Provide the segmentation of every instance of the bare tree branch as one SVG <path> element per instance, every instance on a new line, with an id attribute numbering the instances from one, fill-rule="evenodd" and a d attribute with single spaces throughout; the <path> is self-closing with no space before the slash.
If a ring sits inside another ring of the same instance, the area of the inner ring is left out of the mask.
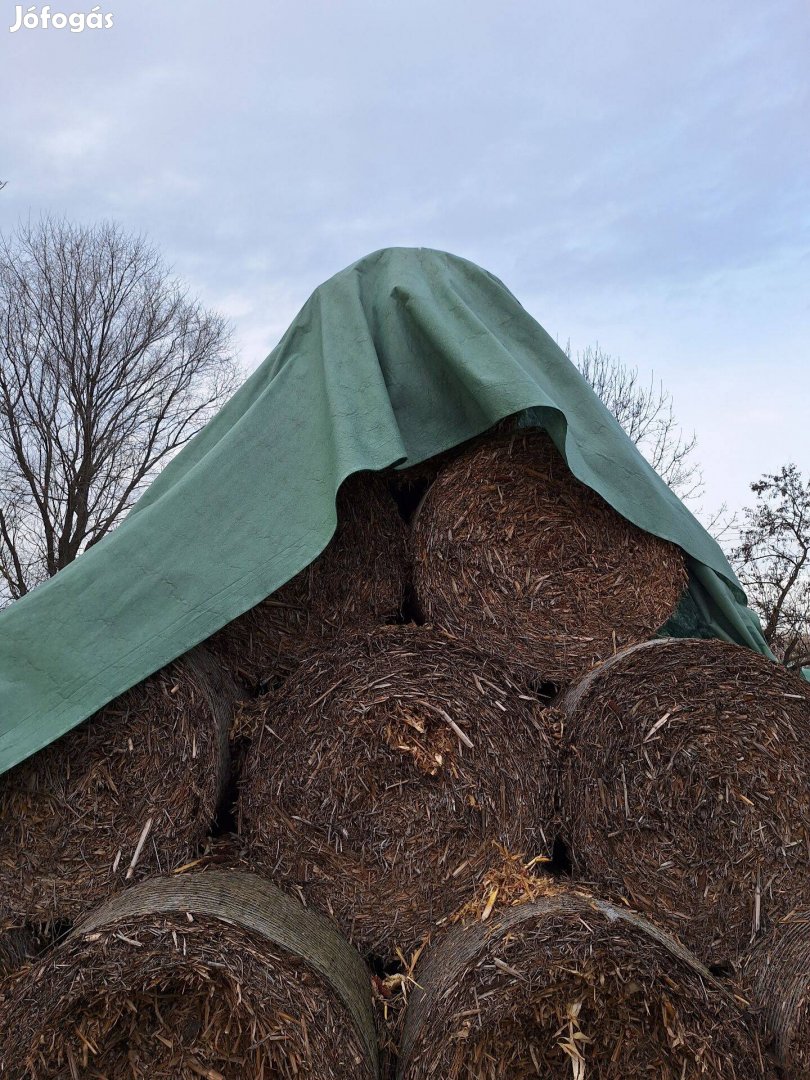
<path id="1" fill-rule="evenodd" d="M 598 344 L 577 354 L 575 361 L 581 373 L 653 467 L 678 496 L 685 501 L 695 501 L 703 494 L 704 486 L 702 472 L 694 457 L 697 444 L 696 435 L 684 435 L 676 419 L 671 395 L 651 373 L 649 383 L 642 382 L 637 368 L 630 367 L 601 349 Z M 565 349 L 571 358 L 570 345 Z"/>
<path id="2" fill-rule="evenodd" d="M 113 528 L 158 470 L 214 413 L 235 388 L 236 374 L 226 322 L 193 300 L 169 272 L 156 250 L 139 237 L 128 236 L 113 223 L 87 228 L 48 218 L 0 238 L 0 603 L 20 597 L 46 577 L 52 576 Z"/>
<path id="3" fill-rule="evenodd" d="M 796 466 L 790 463 L 775 474 L 766 474 L 750 488 L 757 497 L 755 505 L 744 510 L 744 518 L 737 545 L 732 554 L 732 561 L 752 605 L 762 618 L 764 635 L 771 648 L 788 667 L 799 669 L 810 664 L 810 479 L 806 483 Z"/>

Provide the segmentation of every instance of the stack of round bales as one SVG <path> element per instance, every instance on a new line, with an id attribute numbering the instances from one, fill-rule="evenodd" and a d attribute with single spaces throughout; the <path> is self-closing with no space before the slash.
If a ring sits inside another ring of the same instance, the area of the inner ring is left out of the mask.
<path id="1" fill-rule="evenodd" d="M 126 891 L 100 907 L 45 957 L 14 975 L 0 990 L 0 1073 L 12 1080 L 55 1080 L 67 1077 L 148 1077 L 152 1080 L 260 1080 L 376 1080 L 377 1054 L 369 971 L 328 921 L 252 874 L 215 871 L 150 880 Z"/>
<path id="2" fill-rule="evenodd" d="M 735 962 L 748 948 L 752 940 L 798 906 L 810 907 L 810 686 L 780 666 L 747 649 L 717 641 L 683 639 L 654 641 L 627 649 L 592 671 L 561 699 L 567 735 L 559 802 L 576 874 L 619 893 L 629 904 L 660 919 L 708 964 Z"/>
<path id="3" fill-rule="evenodd" d="M 506 873 L 476 902 L 465 907 L 447 934 L 427 946 L 414 972 L 398 1064 L 397 1080 L 423 1080 L 438 1076 L 452 1080 L 505 1080 L 517 1077 L 553 1076 L 610 1080 L 647 1076 L 665 1080 L 693 1080 L 708 1077 L 748 1080 L 769 1074 L 754 1031 L 729 993 L 681 944 L 642 916 L 583 892 L 525 879 L 515 887 L 515 874 Z"/>
<path id="4" fill-rule="evenodd" d="M 537 857 L 550 853 L 558 741 L 556 729 L 541 701 L 515 684 L 502 663 L 427 627 L 386 627 L 352 638 L 307 659 L 281 689 L 247 706 L 247 725 L 258 731 L 246 761 L 238 812 L 241 834 L 253 859 L 274 881 L 301 891 L 309 903 L 329 913 L 362 953 L 390 960 L 415 948 L 432 926 L 452 913 L 499 855 L 499 845 Z"/>
<path id="5" fill-rule="evenodd" d="M 408 575 L 408 536 L 406 526 L 381 475 L 358 472 L 345 481 L 339 490 L 336 502 L 337 526 L 331 541 L 319 557 L 279 589 L 210 639 L 208 644 L 233 674 L 248 684 L 272 683 L 291 673 L 309 649 L 327 646 L 347 632 L 397 620 L 400 616 Z"/>
<path id="6" fill-rule="evenodd" d="M 572 475 L 547 435 L 495 432 L 445 459 L 415 513 L 410 554 L 407 528 L 382 475 L 356 474 L 339 489 L 336 534 L 318 560 L 209 641 L 214 657 L 200 650 L 161 671 L 0 781 L 0 926 L 85 918 L 63 942 L 33 963 L 10 937 L 8 974 L 0 984 L 0 1075 L 41 1080 L 79 1076 L 181 1078 L 371 1078 L 378 1074 L 368 971 L 359 955 L 385 967 L 416 956 L 398 1066 L 398 1080 L 483 1080 L 536 1075 L 744 1079 L 768 1074 L 758 1041 L 734 1000 L 703 965 L 738 959 L 799 902 L 809 908 L 810 688 L 759 656 L 715 641 L 646 642 L 673 614 L 688 584 L 684 556 L 676 547 L 633 526 Z M 225 861 L 229 869 L 135 881 L 195 861 L 229 778 L 227 736 L 237 694 L 223 669 L 265 694 L 240 706 L 234 730 L 251 736 L 242 765 L 237 816 L 246 861 L 285 892 Z M 560 824 L 581 888 L 564 888 L 513 867 L 548 862 Z M 781 976 L 776 991 L 790 1006 L 791 1032 L 802 1031 L 804 981 Z M 383 626 L 401 618 L 411 571 L 414 598 L 429 626 Z M 788 946 L 777 945 L 768 972 L 798 969 Z M 550 709 L 547 690 L 582 678 Z"/>
<path id="7" fill-rule="evenodd" d="M 676 546 L 640 530 L 611 508 L 599 495 L 575 479 L 547 434 L 535 431 L 527 434 L 500 434 L 477 443 L 444 468 L 423 499 L 413 524 L 414 590 L 425 619 L 475 643 L 482 651 L 505 658 L 523 678 L 564 684 L 625 645 L 651 637 L 674 612 L 687 586 L 684 556 Z"/>
<path id="8" fill-rule="evenodd" d="M 210 655 L 200 648 L 137 685 L 68 734 L 0 777 L 0 919 L 15 925 L 73 920 L 113 892 L 156 871 L 171 869 L 193 856 L 211 827 L 228 774 L 228 730 L 235 707 L 236 692 Z"/>

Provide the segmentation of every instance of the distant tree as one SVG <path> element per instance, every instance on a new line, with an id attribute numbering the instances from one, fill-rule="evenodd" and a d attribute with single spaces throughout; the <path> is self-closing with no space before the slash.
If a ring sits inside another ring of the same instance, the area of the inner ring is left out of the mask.
<path id="1" fill-rule="evenodd" d="M 755 506 L 744 509 L 738 544 L 732 554 L 732 561 L 751 605 L 760 615 L 766 640 L 776 654 L 788 667 L 797 669 L 810 664 L 810 479 L 804 481 L 797 467 L 791 463 L 774 474 L 766 474 L 750 488 L 757 497 Z"/>
<path id="2" fill-rule="evenodd" d="M 21 597 L 45 578 L 53 575 L 108 533 L 132 504 L 162 464 L 202 426 L 234 389 L 236 374 L 226 322 L 189 297 L 151 245 L 109 223 L 87 228 L 51 218 L 21 226 L 10 236 L 0 236 L 0 604 Z"/>
<path id="3" fill-rule="evenodd" d="M 675 416 L 672 396 L 651 372 L 648 382 L 641 379 L 638 369 L 603 351 L 597 344 L 577 354 L 574 361 L 582 374 L 649 462 L 675 493 L 685 500 L 696 500 L 704 490 L 702 471 L 694 456 L 697 444 L 696 435 L 685 436 Z M 571 356 L 570 345 L 565 351 Z"/>

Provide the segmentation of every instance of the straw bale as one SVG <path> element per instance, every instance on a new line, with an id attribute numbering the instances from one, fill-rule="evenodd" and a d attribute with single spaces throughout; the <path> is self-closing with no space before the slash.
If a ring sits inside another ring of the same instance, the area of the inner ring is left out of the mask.
<path id="1" fill-rule="evenodd" d="M 414 587 L 424 618 L 474 642 L 482 651 L 504 657 L 526 677 L 564 684 L 622 646 L 650 637 L 671 617 L 688 583 L 683 553 L 676 546 L 640 530 L 614 511 L 600 496 L 575 479 L 548 436 L 536 431 L 524 435 L 502 434 L 481 441 L 443 469 L 425 496 L 413 525 Z"/>
<path id="2" fill-rule="evenodd" d="M 584 893 L 539 883 L 525 896 L 510 895 L 505 903 L 488 901 L 475 915 L 471 909 L 441 939 L 427 946 L 416 969 L 408 1001 L 398 1071 L 399 1080 L 502 1080 L 538 1076 L 568 1077 L 574 1080 L 618 1080 L 648 1076 L 663 1080 L 749 1080 L 770 1075 L 755 1034 L 739 1005 L 698 961 L 670 936 L 636 913 Z"/>
<path id="3" fill-rule="evenodd" d="M 796 906 L 810 902 L 810 686 L 787 670 L 746 648 L 717 641 L 657 640 L 629 648 L 590 673 L 564 696 L 559 705 L 569 718 L 559 801 L 575 873 L 617 893 L 639 910 L 653 914 L 709 964 L 734 963 L 755 938 Z"/>
<path id="4" fill-rule="evenodd" d="M 258 731 L 247 760 L 237 816 L 247 849 L 270 878 L 301 890 L 309 903 L 333 915 L 345 934 L 364 953 L 388 962 L 413 950 L 436 922 L 449 915 L 498 856 L 498 844 L 535 856 L 548 857 L 554 837 L 546 829 L 552 817 L 558 735 L 540 700 L 517 687 L 499 662 L 426 627 L 387 627 L 341 642 L 329 652 L 309 657 L 282 689 L 246 706 Z"/>
<path id="5" fill-rule="evenodd" d="M 211 826 L 228 774 L 227 731 L 235 710 L 236 688 L 221 675 L 211 655 L 199 648 L 126 692 L 77 728 L 0 777 L 0 918 L 20 924 L 74 919 L 113 892 L 153 872 L 172 868 L 192 856 Z"/>
<path id="6" fill-rule="evenodd" d="M 810 1080 L 810 910 L 794 911 L 777 925 L 746 957 L 743 966 L 744 980 L 752 995 L 752 1003 L 760 1015 L 764 1037 L 772 1043 L 774 1053 L 786 1076 L 796 1080 Z"/>
<path id="7" fill-rule="evenodd" d="M 271 684 L 291 673 L 309 649 L 325 645 L 348 631 L 398 620 L 409 574 L 408 531 L 382 476 L 371 473 L 358 473 L 347 479 L 339 490 L 336 503 L 338 523 L 331 542 L 317 559 L 274 593 L 214 635 L 207 643 L 233 675 L 248 685 Z"/>
<path id="8" fill-rule="evenodd" d="M 250 873 L 212 870 L 205 873 L 156 878 L 131 888 L 94 912 L 47 956 L 20 972 L 5 985 L 0 1043 L 0 1075 L 15 1080 L 61 1080 L 69 1078 L 176 1080 L 372 1080 L 376 1075 L 376 1038 L 370 999 L 369 972 L 329 922 Z"/>

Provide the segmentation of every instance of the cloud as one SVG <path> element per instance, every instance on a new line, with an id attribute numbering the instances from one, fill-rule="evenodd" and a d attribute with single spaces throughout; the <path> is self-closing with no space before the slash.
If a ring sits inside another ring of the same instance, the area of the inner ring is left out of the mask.
<path id="1" fill-rule="evenodd" d="M 72 168 L 83 159 L 97 156 L 103 149 L 108 141 L 111 127 L 111 119 L 90 116 L 49 130 L 39 141 L 40 155 L 52 170 L 66 170 Z"/>
<path id="2" fill-rule="evenodd" d="M 742 491 L 750 473 L 749 434 L 721 388 L 733 381 L 743 399 L 770 395 L 755 423 L 787 455 L 810 450 L 794 394 L 780 394 L 780 375 L 810 339 L 810 313 L 802 290 L 810 245 L 807 192 L 810 187 L 810 82 L 805 71 L 810 9 L 796 0 L 618 3 L 457 0 L 414 0 L 406 9 L 369 0 L 313 0 L 305 6 L 249 2 L 235 9 L 210 0 L 116 0 L 114 32 L 64 37 L 20 33 L 1 41 L 5 79 L 15 91 L 0 98 L 4 151 L 0 174 L 11 181 L 0 197 L 0 226 L 22 215 L 55 210 L 87 221 L 110 215 L 155 239 L 197 292 L 235 319 L 246 366 L 263 358 L 316 284 L 367 252 L 394 243 L 454 250 L 496 272 L 551 332 L 581 347 L 596 340 L 631 362 L 655 367 L 673 387 L 682 416 L 712 448 L 713 487 Z M 769 418 L 774 407 L 785 417 L 781 433 Z"/>

